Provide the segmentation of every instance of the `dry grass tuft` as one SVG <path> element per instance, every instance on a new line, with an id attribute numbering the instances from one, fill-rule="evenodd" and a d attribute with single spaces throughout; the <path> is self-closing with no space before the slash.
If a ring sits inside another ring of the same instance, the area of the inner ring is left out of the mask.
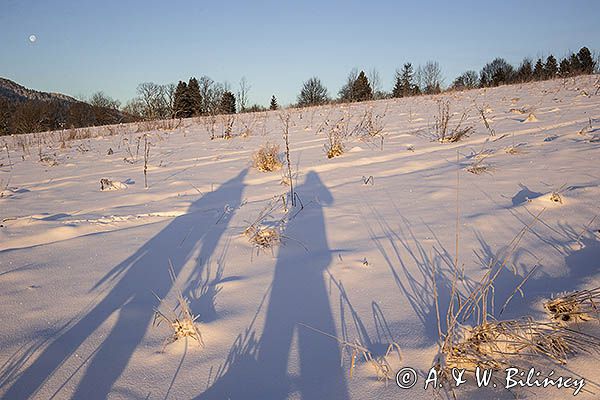
<path id="1" fill-rule="evenodd" d="M 510 146 L 504 149 L 507 154 L 514 155 L 522 154 L 524 152 L 518 148 L 520 147 L 518 146 Z"/>
<path id="2" fill-rule="evenodd" d="M 354 369 L 358 357 L 361 356 L 365 362 L 370 364 L 374 369 L 377 380 L 385 382 L 387 384 L 389 381 L 394 379 L 394 372 L 387 358 L 394 350 L 398 355 L 399 359 L 401 359 L 400 352 L 400 346 L 395 342 L 388 345 L 387 349 L 385 354 L 378 356 L 374 356 L 372 352 L 367 349 L 361 342 L 356 339 L 354 343 L 342 341 L 342 348 L 346 347 L 351 349 L 351 362 L 349 374 L 352 378 Z"/>
<path id="3" fill-rule="evenodd" d="M 325 150 L 326 154 L 329 159 L 340 156 L 344 153 L 343 139 L 347 136 L 347 121 L 345 117 L 342 117 L 336 124 L 336 125 L 327 131 L 328 143 L 325 144 Z"/>
<path id="4" fill-rule="evenodd" d="M 481 324 L 471 328 L 465 328 L 463 333 L 464 338 L 453 344 L 450 351 L 445 360 L 447 368 L 462 368 L 472 371 L 477 367 L 499 370 L 515 364 L 526 359 L 528 363 L 531 358 L 540 357 L 549 359 L 559 364 L 565 364 L 571 354 L 597 352 L 600 347 L 600 340 L 596 338 L 574 331 L 562 329 L 561 325 L 551 322 L 539 322 L 529 318 L 504 321 L 485 321 Z"/>
<path id="5" fill-rule="evenodd" d="M 121 182 L 113 181 L 107 178 L 101 178 L 100 181 L 101 191 L 109 191 L 126 189 L 127 185 Z"/>
<path id="6" fill-rule="evenodd" d="M 351 352 L 350 368 L 349 373 L 351 378 L 353 376 L 353 372 L 358 358 L 362 357 L 364 361 L 372 366 L 375 372 L 376 377 L 378 381 L 382 381 L 386 383 L 394 379 L 394 371 L 388 360 L 389 355 L 393 352 L 397 353 L 399 360 L 401 360 L 400 346 L 396 342 L 389 343 L 385 354 L 379 355 L 374 355 L 360 340 L 356 339 L 352 342 L 344 340 L 315 328 L 301 323 L 298 324 L 316 332 L 329 337 L 339 342 L 343 351 L 343 349 L 348 348 Z"/>
<path id="7" fill-rule="evenodd" d="M 164 321 L 173 331 L 172 335 L 165 339 L 163 346 L 162 351 L 169 345 L 181 339 L 187 338 L 191 338 L 197 341 L 201 347 L 205 346 L 200 332 L 195 322 L 199 316 L 194 316 L 190 310 L 188 301 L 183 296 L 180 291 L 177 296 L 177 304 L 168 314 L 160 310 L 160 308 L 156 308 L 154 316 L 153 325 L 157 327 Z M 175 276 L 171 262 L 169 261 L 169 273 L 174 284 Z M 162 303 L 162 299 L 156 295 L 158 300 Z"/>
<path id="8" fill-rule="evenodd" d="M 550 197 L 550 201 L 554 202 L 555 203 L 563 204 L 563 201 L 561 195 L 556 191 L 555 191 L 551 193 Z"/>
<path id="9" fill-rule="evenodd" d="M 485 147 L 488 142 L 487 138 L 479 151 L 471 154 L 468 158 L 473 159 L 473 162 L 465 169 L 469 172 L 477 175 L 485 173 L 491 173 L 492 168 L 489 164 L 485 163 L 486 159 L 494 154 L 494 151 L 491 149 L 486 149 Z"/>
<path id="10" fill-rule="evenodd" d="M 491 173 L 492 169 L 489 165 L 483 164 L 480 159 L 474 163 L 466 168 L 468 172 L 473 174 L 478 175 L 485 173 Z"/>
<path id="11" fill-rule="evenodd" d="M 578 292 L 549 301 L 544 305 L 551 317 L 551 321 L 537 321 L 530 317 L 512 320 L 500 321 L 494 317 L 494 283 L 502 270 L 508 267 L 508 260 L 516 250 L 525 233 L 530 230 L 535 222 L 539 220 L 542 211 L 535 216 L 533 221 L 522 229 L 511 242 L 503 260 L 496 258 L 490 263 L 489 269 L 479 283 L 465 294 L 461 294 L 456 287 L 459 279 L 458 260 L 455 260 L 451 299 L 445 318 L 447 328 L 444 334 L 441 329 L 439 305 L 434 269 L 433 288 L 440 340 L 440 349 L 434 363 L 444 386 L 452 381 L 452 369 L 457 367 L 473 372 L 477 367 L 495 370 L 501 370 L 509 366 L 516 366 L 525 368 L 537 363 L 551 362 L 564 365 L 571 355 L 579 353 L 596 354 L 600 353 L 600 338 L 570 329 L 564 325 L 568 322 L 578 320 L 589 320 L 593 314 L 597 315 L 597 302 L 600 297 L 600 288 Z M 516 293 L 522 293 L 521 287 L 534 272 L 536 265 L 523 279 L 506 301 L 499 314 L 501 314 Z M 468 321 L 474 322 L 471 326 L 467 325 Z"/>
<path id="12" fill-rule="evenodd" d="M 262 172 L 271 172 L 279 170 L 283 165 L 281 160 L 279 156 L 279 145 L 272 144 L 268 142 L 253 154 L 253 166 L 257 169 Z"/>
<path id="13" fill-rule="evenodd" d="M 551 320 L 560 324 L 565 325 L 592 320 L 593 318 L 600 320 L 599 308 L 600 304 L 600 287 L 589 290 L 576 291 L 554 299 L 549 300 L 544 303 L 544 308 L 547 312 Z"/>
<path id="14" fill-rule="evenodd" d="M 329 159 L 340 156 L 343 154 L 344 150 L 343 146 L 341 142 L 336 142 L 327 147 L 326 152 L 327 156 Z"/>
<path id="15" fill-rule="evenodd" d="M 9 196 L 5 193 L 10 192 L 10 190 L 9 188 L 11 176 L 9 176 L 8 179 L 4 180 L 0 180 L 0 199 L 6 197 L 4 196 Z"/>
<path id="16" fill-rule="evenodd" d="M 248 239 L 250 243 L 254 245 L 260 249 L 268 249 L 272 248 L 277 245 L 281 241 L 281 237 L 279 231 L 273 227 L 263 226 L 256 226 L 252 225 L 244 230 L 244 234 Z"/>
<path id="17" fill-rule="evenodd" d="M 527 123 L 533 122 L 537 122 L 539 121 L 533 112 L 530 112 L 528 116 L 524 121 L 525 122 L 529 122 Z"/>
<path id="18" fill-rule="evenodd" d="M 518 114 L 526 114 L 531 112 L 531 108 L 523 107 L 521 108 L 512 108 L 509 110 L 511 113 Z"/>
<path id="19" fill-rule="evenodd" d="M 274 197 L 261 211 L 258 216 L 242 233 L 257 250 L 257 254 L 261 250 L 269 249 L 272 251 L 274 247 L 281 243 L 282 239 L 282 232 L 287 220 L 285 215 L 277 219 L 274 215 L 281 212 L 282 209 L 287 210 L 285 200 L 285 195 Z"/>
<path id="20" fill-rule="evenodd" d="M 470 136 L 474 131 L 474 127 L 470 125 L 464 126 L 462 125 L 468 117 L 468 113 L 466 111 L 462 114 L 460 119 L 456 126 L 451 130 L 449 130 L 449 125 L 451 117 L 450 110 L 450 106 L 448 101 L 440 101 L 438 103 L 438 114 L 435 118 L 434 129 L 435 135 L 438 141 L 442 143 L 454 143 Z"/>

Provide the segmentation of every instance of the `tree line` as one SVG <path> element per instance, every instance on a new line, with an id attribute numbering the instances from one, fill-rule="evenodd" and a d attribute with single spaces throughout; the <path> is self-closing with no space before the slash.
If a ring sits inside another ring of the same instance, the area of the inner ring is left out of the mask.
<path id="1" fill-rule="evenodd" d="M 13 102 L 0 98 L 0 134 L 23 133 L 112 124 L 135 121 L 193 117 L 197 116 L 262 111 L 268 108 L 256 104 L 248 105 L 248 94 L 251 87 L 245 78 L 240 79 L 238 92 L 234 93 L 229 84 L 216 82 L 206 75 L 197 79 L 193 76 L 186 81 L 181 80 L 176 84 L 157 84 L 153 82 L 145 82 L 138 85 L 135 97 L 121 107 L 121 103 L 102 92 L 94 93 L 90 98 L 77 102 L 32 100 Z M 443 76 L 438 62 L 430 61 L 416 68 L 409 62 L 395 72 L 393 88 L 388 92 L 381 89 L 379 74 L 374 69 L 366 73 L 353 68 L 335 99 L 330 96 L 328 90 L 317 76 L 313 77 L 304 82 L 293 106 L 302 107 L 335 102 L 357 102 L 377 99 L 406 97 L 424 94 L 435 94 L 443 91 Z M 583 47 L 576 53 L 572 53 L 559 61 L 551 54 L 544 59 L 540 58 L 534 61 L 526 57 L 516 68 L 502 58 L 496 58 L 487 64 L 478 72 L 470 70 L 459 75 L 446 90 L 460 90 L 573 76 L 598 72 L 598 64 L 587 47 Z M 273 110 L 280 108 L 277 99 L 273 94 L 268 109 Z"/>
<path id="2" fill-rule="evenodd" d="M 497 58 L 486 64 L 478 75 L 475 71 L 467 71 L 455 79 L 451 87 L 453 89 L 467 89 L 479 87 L 489 87 L 498 86 L 504 84 L 521 83 L 533 81 L 547 80 L 560 77 L 564 78 L 578 75 L 594 73 L 597 63 L 594 59 L 590 51 L 587 47 L 582 47 L 579 51 L 564 58 L 559 62 L 551 53 L 545 60 L 539 57 L 535 63 L 529 58 L 523 59 L 519 66 L 515 68 L 503 58 Z"/>
<path id="3" fill-rule="evenodd" d="M 142 119 L 186 118 L 205 115 L 228 114 L 239 112 L 247 112 L 264 111 L 266 108 L 256 104 L 248 106 L 248 94 L 250 86 L 245 78 L 241 78 L 238 91 L 235 95 L 229 85 L 216 82 L 205 75 L 198 79 L 192 76 L 187 82 L 182 80 L 176 84 L 160 85 L 150 82 L 139 84 L 137 91 L 138 96 L 129 102 L 124 109 L 127 113 Z M 271 99 L 269 109 L 273 110 L 279 107 L 276 97 L 273 95 Z"/>
<path id="4" fill-rule="evenodd" d="M 335 99 L 330 96 L 327 89 L 318 77 L 312 77 L 303 83 L 297 99 L 297 106 L 301 107 L 324 104 L 334 102 L 352 102 L 388 98 L 396 98 L 412 96 L 423 94 L 436 94 L 442 92 L 443 81 L 441 69 L 438 62 L 430 61 L 414 70 L 412 63 L 405 63 L 402 68 L 396 71 L 394 78 L 394 85 L 389 93 L 379 90 L 378 85 L 379 76 L 375 71 L 371 71 L 370 77 L 363 71 L 352 70 L 348 76 L 346 81 Z M 498 86 L 504 84 L 510 84 L 553 79 L 560 77 L 570 77 L 585 74 L 598 73 L 598 64 L 587 47 L 582 47 L 579 51 L 564 58 L 559 62 L 551 53 L 545 60 L 540 58 L 535 63 L 527 57 L 515 68 L 503 58 L 496 58 L 484 66 L 479 73 L 473 70 L 466 71 L 454 80 L 447 90 L 459 90 Z"/>
<path id="5" fill-rule="evenodd" d="M 79 98 L 77 102 L 58 99 L 52 100 L 23 100 L 15 101 L 0 97 L 0 135 L 16 134 L 85 127 L 107 125 L 140 121 L 191 117 L 196 116 L 258 111 L 267 109 L 258 105 L 247 106 L 248 91 L 250 87 L 244 77 L 240 82 L 240 89 L 236 96 L 227 85 L 219 83 L 206 76 L 197 79 L 193 77 L 186 82 L 180 80 L 178 84 L 159 84 L 152 82 L 142 82 L 137 87 L 135 97 L 122 106 L 120 102 L 100 91 L 93 94 L 88 98 Z M 273 94 L 269 109 L 274 110 L 280 108 L 276 98 Z"/>

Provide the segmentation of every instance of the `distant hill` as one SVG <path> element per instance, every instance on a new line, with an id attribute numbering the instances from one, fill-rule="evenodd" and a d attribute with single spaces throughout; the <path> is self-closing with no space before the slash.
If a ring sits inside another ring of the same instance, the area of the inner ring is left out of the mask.
<path id="1" fill-rule="evenodd" d="M 61 129 L 115 124 L 119 123 L 134 122 L 136 118 L 117 109 L 100 106 L 95 106 L 63 94 L 44 92 L 33 90 L 7 79 L 0 77 L 0 135 L 28 133 Z"/>
<path id="2" fill-rule="evenodd" d="M 8 100 L 10 102 L 19 102 L 28 100 L 47 101 L 57 101 L 73 103 L 79 101 L 72 97 L 58 93 L 42 92 L 27 88 L 13 81 L 0 77 L 0 98 Z"/>

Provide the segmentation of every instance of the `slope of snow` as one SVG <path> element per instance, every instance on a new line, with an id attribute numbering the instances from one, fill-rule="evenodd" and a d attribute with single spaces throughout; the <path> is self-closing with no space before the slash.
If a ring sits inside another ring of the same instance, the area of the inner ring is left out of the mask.
<path id="1" fill-rule="evenodd" d="M 544 209 L 540 219 L 508 258 L 510 269 L 497 280 L 495 295 L 500 306 L 536 263 L 539 268 L 523 287 L 524 297 L 515 296 L 501 318 L 544 317 L 540 302 L 556 293 L 600 286 L 600 218 L 590 222 L 600 211 L 600 99 L 597 76 L 385 101 L 290 110 L 290 146 L 295 188 L 303 207 L 286 225 L 280 247 L 258 252 L 242 234 L 268 204 L 287 192 L 280 172 L 262 173 L 251 167 L 251 154 L 267 141 L 283 144 L 282 125 L 278 112 L 238 115 L 232 139 L 210 139 L 204 121 L 189 119 L 174 131 L 149 131 L 148 189 L 144 188 L 143 147 L 135 158 L 137 134 L 130 129 L 116 135 L 22 149 L 13 138 L 6 138 L 12 165 L 3 149 L 0 170 L 0 225 L 0 398 L 89 398 L 310 399 L 431 398 L 433 392 L 422 390 L 423 377 L 410 391 L 378 381 L 370 365 L 359 360 L 350 378 L 350 352 L 324 333 L 352 342 L 358 339 L 375 354 L 383 354 L 391 341 L 401 346 L 401 361 L 394 352 L 387 358 L 395 370 L 408 365 L 424 374 L 430 368 L 438 348 L 437 322 L 432 284 L 433 268 L 442 311 L 449 301 L 456 246 L 457 188 L 459 224 L 458 260 L 464 271 L 463 290 L 478 282 L 495 256 L 505 254 L 510 241 Z M 167 326 L 152 327 L 156 296 L 165 299 L 163 307 L 174 307 L 178 290 L 188 297 L 206 345 L 203 349 L 193 340 L 175 342 L 161 352 L 163 342 L 171 333 Z M 383 117 L 385 142 L 348 137 L 342 157 L 326 159 L 326 132 L 344 116 L 351 130 L 368 110 Z M 466 111 L 475 134 L 454 144 L 432 140 L 439 98 L 450 101 L 451 129 Z M 568 374 L 582 374 L 588 381 L 586 389 L 599 394 L 600 377 L 593 356 L 576 356 L 569 365 Z M 517 389 L 520 397 L 566 398 L 572 395 L 568 389 Z M 513 398 L 507 390 L 459 390 L 460 398 Z M 123 183 L 120 190 L 100 191 L 101 178 Z M 476 175 L 466 170 L 483 157 L 484 172 Z M 496 136 L 490 136 L 477 109 L 483 109 Z M 173 265 L 176 281 L 169 279 L 169 261 Z M 246 137 L 238 136 L 247 125 L 252 133 Z M 549 200 L 558 191 L 563 204 Z M 278 209 L 273 222 L 285 215 Z M 51 161 L 39 162 L 39 153 Z"/>

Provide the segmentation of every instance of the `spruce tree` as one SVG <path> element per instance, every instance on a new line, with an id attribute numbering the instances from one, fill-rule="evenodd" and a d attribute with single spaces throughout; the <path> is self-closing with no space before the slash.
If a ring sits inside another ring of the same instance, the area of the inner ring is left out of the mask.
<path id="1" fill-rule="evenodd" d="M 530 59 L 526 58 L 521 62 L 521 63 L 517 71 L 517 80 L 520 82 L 527 82 L 531 80 L 532 79 L 533 71 L 532 63 Z"/>
<path id="2" fill-rule="evenodd" d="M 570 76 L 571 72 L 571 65 L 569 59 L 565 58 L 561 60 L 559 67 L 559 76 L 563 77 L 567 77 Z"/>
<path id="3" fill-rule="evenodd" d="M 544 67 L 544 71 L 545 79 L 551 79 L 555 78 L 558 72 L 557 60 L 552 54 L 547 57 L 546 62 Z"/>
<path id="4" fill-rule="evenodd" d="M 404 96 L 411 96 L 417 94 L 419 90 L 417 85 L 413 82 L 414 76 L 414 72 L 411 63 L 407 63 L 403 65 L 402 78 L 402 85 Z"/>
<path id="5" fill-rule="evenodd" d="M 418 89 L 416 85 L 413 82 L 413 78 L 414 74 L 413 69 L 411 63 L 405 63 L 403 67 L 402 71 L 397 71 L 396 74 L 395 85 L 392 92 L 392 97 L 404 97 L 411 96 L 417 93 Z"/>
<path id="6" fill-rule="evenodd" d="M 272 110 L 277 110 L 279 107 L 275 96 L 273 95 L 270 102 L 270 106 L 269 109 Z"/>
<path id="7" fill-rule="evenodd" d="M 571 74 L 573 75 L 577 75 L 581 73 L 582 68 L 580 60 L 577 54 L 573 53 L 569 58 Z"/>
<path id="8" fill-rule="evenodd" d="M 361 71 L 358 76 L 354 84 L 352 89 L 353 95 L 355 101 L 363 101 L 372 100 L 373 96 L 372 90 L 364 71 Z"/>
<path id="9" fill-rule="evenodd" d="M 577 57 L 579 61 L 581 73 L 586 74 L 592 74 L 594 71 L 595 63 L 591 54 L 590 50 L 586 47 L 582 47 L 578 52 Z"/>
<path id="10" fill-rule="evenodd" d="M 544 65 L 541 59 L 538 59 L 533 70 L 533 78 L 536 80 L 540 80 L 544 79 Z"/>
<path id="11" fill-rule="evenodd" d="M 220 110 L 222 113 L 227 114 L 235 114 L 236 112 L 236 101 L 235 97 L 233 93 L 229 91 L 224 91 L 221 99 Z"/>
<path id="12" fill-rule="evenodd" d="M 189 113 L 193 116 L 199 116 L 202 112 L 202 96 L 201 96 L 199 84 L 196 78 L 190 78 L 189 82 L 187 86 L 187 93 L 189 100 Z"/>
<path id="13" fill-rule="evenodd" d="M 397 70 L 395 74 L 395 82 L 394 86 L 392 90 L 392 97 L 394 98 L 398 98 L 403 97 L 402 82 L 402 77 L 401 72 Z"/>
<path id="14" fill-rule="evenodd" d="M 300 94 L 299 93 L 297 100 L 300 107 L 309 106 L 324 104 L 329 100 L 328 91 L 323 85 L 318 77 L 313 77 L 303 83 Z"/>
<path id="15" fill-rule="evenodd" d="M 186 118 L 191 116 L 191 104 L 187 88 L 187 84 L 180 80 L 175 90 L 173 104 L 173 118 Z"/>

